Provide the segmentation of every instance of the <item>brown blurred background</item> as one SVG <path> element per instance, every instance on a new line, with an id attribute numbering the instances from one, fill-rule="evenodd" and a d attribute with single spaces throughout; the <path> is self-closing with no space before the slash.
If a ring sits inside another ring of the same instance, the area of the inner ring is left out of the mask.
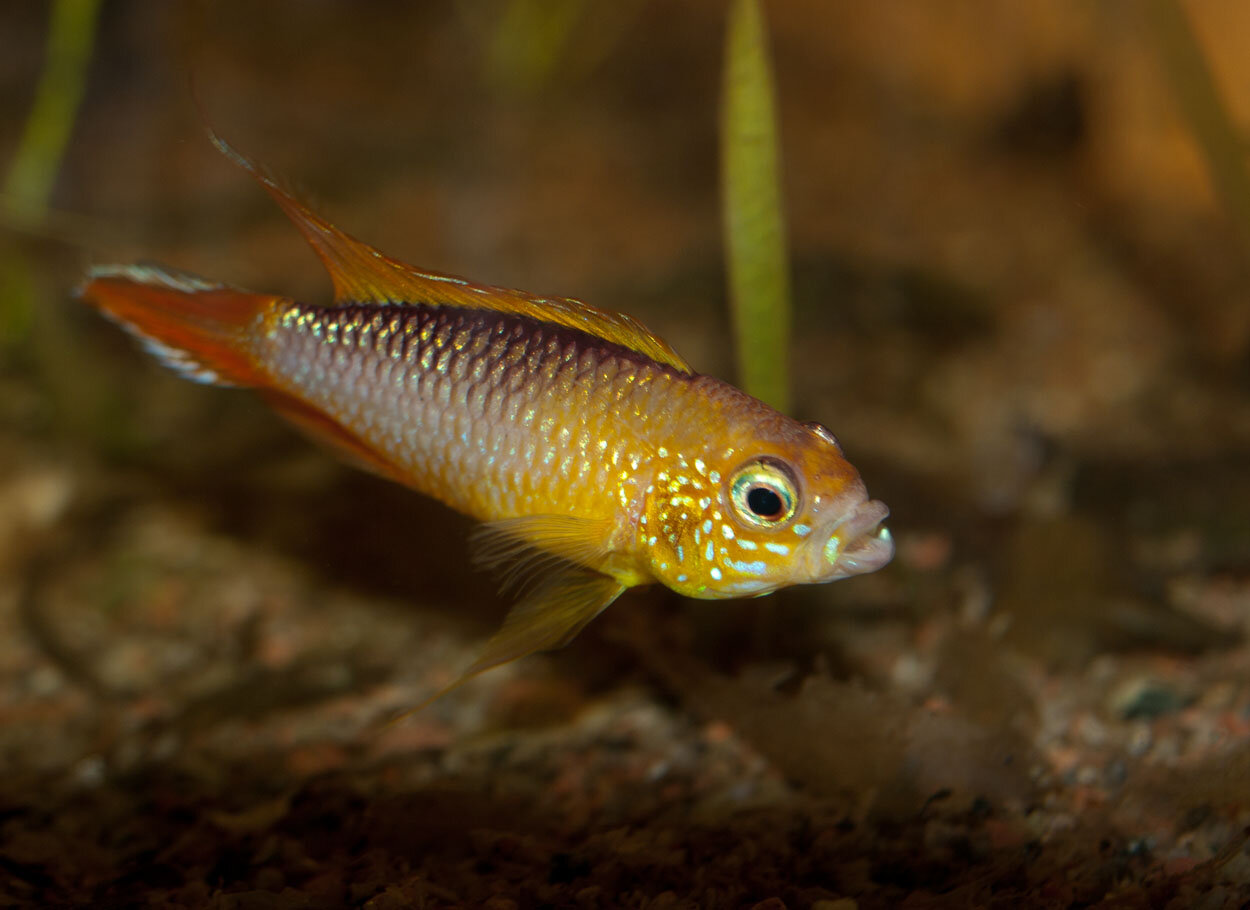
<path id="1" fill-rule="evenodd" d="M 1238 2 L 778 2 L 766 4 L 776 77 L 793 282 L 795 415 L 828 423 L 892 515 L 900 556 L 879 575 L 743 604 L 691 604 L 654 590 L 628 596 L 567 651 L 490 674 L 399 726 L 378 725 L 454 676 L 507 607 L 467 565 L 464 521 L 413 495 L 334 464 L 243 394 L 195 387 L 167 374 L 71 297 L 88 264 L 153 260 L 251 288 L 319 300 L 329 291 L 319 265 L 262 192 L 209 146 L 204 123 L 302 188 L 343 228 L 402 260 L 492 283 L 576 297 L 639 316 L 704 372 L 733 378 L 719 221 L 717 124 L 725 3 L 559 0 L 102 2 L 79 115 L 46 212 L 0 220 L 0 894 L 16 905 L 161 899 L 172 905 L 318 904 L 557 906 L 750 906 L 774 897 L 785 906 L 894 906 L 910 894 L 924 906 L 1095 904 L 1120 887 L 1127 905 L 1239 905 L 1250 867 L 1236 840 L 1250 819 L 1250 305 L 1250 213 L 1240 195 L 1250 97 L 1250 8 Z M 14 157 L 43 67 L 50 3 L 0 6 L 0 166 Z M 1202 107 L 1208 74 L 1224 110 Z"/>

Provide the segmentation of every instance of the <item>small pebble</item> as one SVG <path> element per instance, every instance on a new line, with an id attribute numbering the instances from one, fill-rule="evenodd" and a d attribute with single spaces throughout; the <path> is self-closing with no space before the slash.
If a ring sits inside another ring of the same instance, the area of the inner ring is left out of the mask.
<path id="1" fill-rule="evenodd" d="M 1108 699 L 1108 706 L 1115 715 L 1126 720 L 1149 719 L 1176 712 L 1187 706 L 1193 700 L 1165 682 L 1144 676 L 1138 676 L 1129 679 L 1114 688 Z"/>

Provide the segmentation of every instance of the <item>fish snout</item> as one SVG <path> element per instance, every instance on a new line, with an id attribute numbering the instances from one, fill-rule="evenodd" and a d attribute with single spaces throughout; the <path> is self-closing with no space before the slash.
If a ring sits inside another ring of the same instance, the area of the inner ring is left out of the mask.
<path id="1" fill-rule="evenodd" d="M 823 549 L 822 580 L 835 580 L 853 575 L 873 572 L 885 566 L 893 557 L 895 548 L 892 536 L 883 523 L 889 512 L 888 506 L 877 500 L 867 500 L 858 505 L 847 518 L 834 527 Z"/>

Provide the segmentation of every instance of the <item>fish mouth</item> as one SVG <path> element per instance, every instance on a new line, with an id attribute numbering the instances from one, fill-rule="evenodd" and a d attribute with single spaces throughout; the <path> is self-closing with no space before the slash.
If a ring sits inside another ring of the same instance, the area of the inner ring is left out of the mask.
<path id="1" fill-rule="evenodd" d="M 892 535 L 882 523 L 889 514 L 889 508 L 880 501 L 871 500 L 861 503 L 849 517 L 835 527 L 823 550 L 825 567 L 824 580 L 834 580 L 854 575 L 873 572 L 885 566 L 893 557 L 895 550 Z"/>

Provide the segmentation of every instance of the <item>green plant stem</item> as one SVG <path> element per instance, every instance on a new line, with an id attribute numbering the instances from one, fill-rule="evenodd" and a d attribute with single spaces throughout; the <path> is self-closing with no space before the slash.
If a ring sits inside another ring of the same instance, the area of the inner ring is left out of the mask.
<path id="1" fill-rule="evenodd" d="M 100 0 L 56 0 L 52 7 L 45 62 L 33 105 L 4 185 L 5 203 L 13 216 L 37 220 L 48 202 L 84 91 L 86 71 L 91 55 Z"/>
<path id="2" fill-rule="evenodd" d="M 584 0 L 509 0 L 488 42 L 488 71 L 496 87 L 508 90 L 533 93 L 548 83 L 564 58 L 576 24 L 584 12 Z"/>
<path id="3" fill-rule="evenodd" d="M 84 92 L 86 76 L 92 53 L 101 0 L 57 0 L 52 4 L 43 67 L 31 109 L 4 182 L 0 205 L 1 221 L 27 234 L 43 234 L 49 219 L 49 203 Z M 70 331 L 59 306 L 36 307 L 39 298 L 64 293 L 63 285 L 49 293 L 24 249 L 15 244 L 0 249 L 0 350 L 30 359 L 61 427 L 73 431 L 108 433 L 115 430 L 100 419 L 102 396 L 97 386 L 84 382 L 82 376 L 96 376 L 89 359 Z"/>
<path id="4" fill-rule="evenodd" d="M 789 281 L 778 163 L 778 142 L 771 63 L 767 49 L 765 24 L 758 0 L 733 0 L 727 29 L 721 119 L 723 223 L 739 379 L 746 391 L 784 411 L 789 405 L 788 358 L 790 314 Z"/>
<path id="5" fill-rule="evenodd" d="M 38 234 L 45 219 L 53 186 L 83 93 L 100 0 L 58 0 L 52 6 L 44 65 L 33 103 L 0 195 L 1 221 L 19 229 Z M 16 343 L 30 337 L 35 284 L 27 258 L 16 250 L 5 250 L 0 258 L 0 286 L 5 292 L 0 299 L 0 343 Z"/>
<path id="6" fill-rule="evenodd" d="M 1232 123 L 1188 18 L 1176 0 L 1149 0 L 1148 6 L 1156 44 L 1174 93 L 1205 159 L 1217 193 L 1240 235 L 1246 251 L 1250 254 L 1250 177 L 1246 173 L 1244 143 Z"/>

